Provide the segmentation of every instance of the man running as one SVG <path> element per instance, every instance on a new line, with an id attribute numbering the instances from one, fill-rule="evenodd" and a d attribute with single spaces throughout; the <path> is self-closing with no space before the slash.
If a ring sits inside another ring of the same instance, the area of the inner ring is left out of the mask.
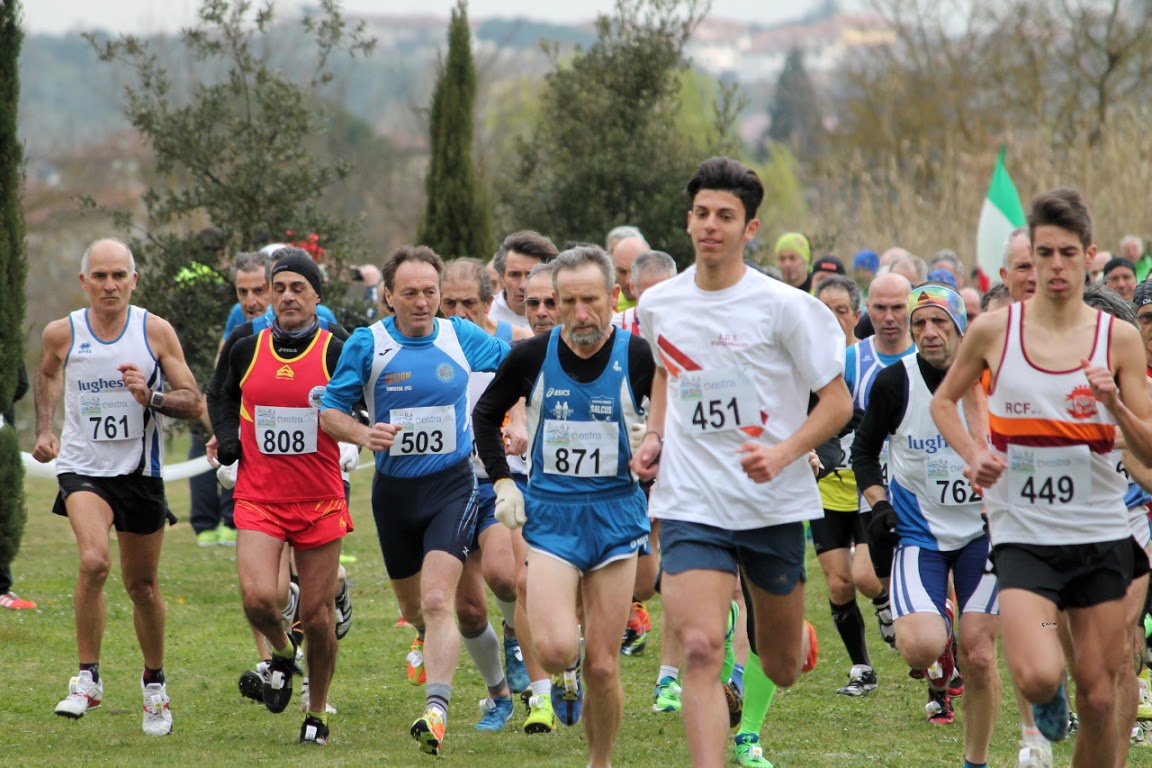
<path id="1" fill-rule="evenodd" d="M 80 570 L 73 599 L 80 672 L 70 680 L 68 696 L 56 706 L 56 715 L 77 719 L 103 703 L 103 683 L 98 666 L 106 619 L 103 589 L 110 567 L 109 528 L 116 530 L 123 583 L 133 605 L 134 628 L 143 654 L 143 731 L 150 735 L 167 735 L 173 726 L 163 664 L 166 609 L 158 584 L 158 570 L 167 512 L 162 472 L 163 456 L 162 416 L 186 419 L 200 418 L 203 402 L 175 332 L 168 322 L 130 303 L 138 279 L 133 254 L 123 242 L 104 238 L 91 244 L 82 257 L 79 279 L 91 306 L 48 324 L 43 333 L 43 352 L 35 383 L 36 441 L 32 456 L 43 464 L 55 459 L 60 490 L 53 512 L 68 518 L 78 543 Z M 63 433 L 59 440 L 53 432 L 53 415 L 63 393 L 65 413 Z"/>
<path id="2" fill-rule="evenodd" d="M 529 328 L 529 320 L 526 316 L 525 297 L 525 285 L 529 274 L 534 266 L 551 261 L 558 254 L 555 245 L 546 237 L 529 229 L 509 234 L 502 243 L 493 260 L 493 265 L 499 276 L 503 290 L 494 296 L 490 315 L 493 320 L 507 322 L 515 326 Z"/>

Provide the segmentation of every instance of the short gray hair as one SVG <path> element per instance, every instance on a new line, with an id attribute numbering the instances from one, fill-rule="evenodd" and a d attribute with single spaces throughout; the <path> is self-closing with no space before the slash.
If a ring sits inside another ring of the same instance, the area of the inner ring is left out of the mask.
<path id="1" fill-rule="evenodd" d="M 1014 240 L 1018 237 L 1023 236 L 1030 244 L 1030 235 L 1029 228 L 1026 226 L 1020 226 L 1012 230 L 1005 242 L 1003 253 L 1002 265 L 1005 270 L 1010 269 L 1011 255 L 1011 247 Z"/>
<path id="2" fill-rule="evenodd" d="M 1140 253 L 1143 254 L 1143 240 L 1138 236 L 1130 234 L 1123 237 L 1120 242 L 1121 249 L 1129 242 L 1136 244 Z"/>
<path id="3" fill-rule="evenodd" d="M 267 274 L 268 265 L 271 263 L 271 255 L 262 251 L 244 252 L 239 253 L 234 257 L 232 270 L 234 279 L 239 272 L 250 272 L 261 271 Z"/>
<path id="4" fill-rule="evenodd" d="M 656 274 L 671 278 L 677 274 L 677 266 L 673 258 L 665 252 L 656 250 L 648 250 L 637 256 L 633 263 L 631 270 L 631 278 L 634 284 L 642 273 Z"/>
<path id="5" fill-rule="evenodd" d="M 534 266 L 530 270 L 526 280 L 527 281 L 541 275 L 547 276 L 551 276 L 553 269 L 553 264 L 550 262 L 541 262 Z"/>
<path id="6" fill-rule="evenodd" d="M 953 268 L 952 272 L 963 277 L 965 270 L 963 263 L 954 251 L 946 249 L 936 252 L 929 264 L 929 271 L 933 266 L 942 262 L 948 262 Z"/>
<path id="7" fill-rule="evenodd" d="M 629 237 L 636 237 L 641 239 L 645 239 L 639 228 L 629 225 L 622 225 L 615 227 L 609 231 L 606 237 L 605 247 L 607 252 L 611 254 L 617 242 Z"/>
<path id="8" fill-rule="evenodd" d="M 1117 293 L 1106 286 L 1095 284 L 1087 284 L 1084 289 L 1083 299 L 1084 303 L 1117 319 L 1138 327 L 1138 322 L 1133 305 L 1125 300 Z"/>
<path id="9" fill-rule="evenodd" d="M 81 273 L 87 276 L 89 269 L 89 256 L 93 248 L 100 244 L 109 242 L 119 244 L 127 254 L 129 259 L 129 269 L 130 273 L 136 273 L 136 265 L 134 256 L 129 246 L 123 241 L 117 238 L 101 238 L 90 243 L 83 253 L 81 263 Z"/>
<path id="10" fill-rule="evenodd" d="M 911 268 L 917 276 L 916 285 L 923 283 L 927 279 L 928 265 L 921 257 L 908 253 L 899 256 L 890 263 L 889 268 L 890 273 L 896 272 L 897 267 L 903 266 L 907 266 Z"/>
<path id="11" fill-rule="evenodd" d="M 593 245 L 580 245 L 561 252 L 552 262 L 552 274 L 553 290 L 558 292 L 557 279 L 561 272 L 567 270 L 574 270 L 589 264 L 597 266 L 603 274 L 607 293 L 611 295 L 615 282 L 614 267 L 611 257 L 600 247 Z"/>
<path id="12" fill-rule="evenodd" d="M 814 297 L 819 298 L 821 294 L 827 290 L 834 289 L 839 289 L 844 291 L 848 294 L 852 311 L 857 312 L 861 310 L 862 296 L 859 288 L 854 281 L 844 276 L 838 275 L 831 275 L 820 282 L 814 292 Z"/>

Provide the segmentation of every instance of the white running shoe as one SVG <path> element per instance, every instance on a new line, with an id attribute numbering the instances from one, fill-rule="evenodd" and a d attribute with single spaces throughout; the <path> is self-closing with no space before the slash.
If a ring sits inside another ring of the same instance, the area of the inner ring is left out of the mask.
<path id="1" fill-rule="evenodd" d="M 70 679 L 68 696 L 57 705 L 55 711 L 55 715 L 76 719 L 81 718 L 87 711 L 97 708 L 101 705 L 103 696 L 103 682 L 94 682 L 91 671 L 83 670 Z"/>
<path id="2" fill-rule="evenodd" d="M 1018 768 L 1052 768 L 1052 753 L 1050 743 L 1044 740 L 1042 741 L 1022 741 L 1018 756 Z"/>
<path id="3" fill-rule="evenodd" d="M 144 686 L 142 682 L 143 696 L 143 730 L 145 734 L 155 736 L 167 735 L 172 731 L 173 719 L 169 706 L 170 700 L 166 691 L 166 685 L 162 683 L 151 683 Z"/>

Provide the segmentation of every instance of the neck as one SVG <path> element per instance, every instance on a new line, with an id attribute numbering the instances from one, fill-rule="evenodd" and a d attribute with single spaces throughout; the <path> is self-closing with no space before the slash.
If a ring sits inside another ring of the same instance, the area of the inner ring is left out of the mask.
<path id="1" fill-rule="evenodd" d="M 717 291 L 727 289 L 738 283 L 743 277 L 747 268 L 741 259 L 733 260 L 714 265 L 709 265 L 702 263 L 698 260 L 696 265 L 695 282 L 698 287 L 707 291 Z"/>
<path id="2" fill-rule="evenodd" d="M 610 326 L 603 335 L 596 343 L 591 345 L 579 344 L 573 341 L 568 332 L 566 327 L 561 327 L 561 338 L 568 347 L 579 357 L 583 359 L 588 359 L 595 355 L 613 336 L 612 329 Z"/>
<path id="3" fill-rule="evenodd" d="M 498 323 L 490 319 L 486 313 L 482 317 L 481 327 L 482 327 L 488 335 L 495 336 L 498 327 Z"/>
<path id="4" fill-rule="evenodd" d="M 427 329 L 415 329 L 411 327 L 404 321 L 397 317 L 394 324 L 401 334 L 410 338 L 420 338 L 431 335 L 435 326 L 433 322 Z"/>
<path id="5" fill-rule="evenodd" d="M 901 353 L 909 347 L 912 343 L 910 337 L 906 335 L 894 343 L 889 343 L 884 341 L 878 336 L 874 336 L 874 346 L 879 353 L 887 355 L 893 355 Z"/>
<path id="6" fill-rule="evenodd" d="M 1053 300 L 1038 292 L 1025 303 L 1028 318 L 1041 318 L 1044 322 L 1057 328 L 1074 326 L 1087 314 L 1095 314 L 1096 311 L 1084 303 L 1082 294 L 1078 296 L 1069 296 L 1066 301 Z"/>
<path id="7" fill-rule="evenodd" d="M 106 335 L 112 337 L 118 336 L 126 323 L 129 311 L 129 305 L 113 311 L 103 311 L 91 306 L 88 311 L 88 323 L 97 336 L 103 339 Z"/>

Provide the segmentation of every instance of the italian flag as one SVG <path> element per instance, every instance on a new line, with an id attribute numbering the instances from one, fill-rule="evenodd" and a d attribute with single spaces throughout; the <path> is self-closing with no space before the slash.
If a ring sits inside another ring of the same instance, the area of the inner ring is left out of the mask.
<path id="1" fill-rule="evenodd" d="M 987 195 L 982 208 L 977 231 L 977 264 L 989 278 L 995 279 L 1003 263 L 1004 247 L 1012 230 L 1026 223 L 1025 215 L 1015 186 L 1004 165 L 1006 148 L 1002 144 L 997 160 Z"/>

